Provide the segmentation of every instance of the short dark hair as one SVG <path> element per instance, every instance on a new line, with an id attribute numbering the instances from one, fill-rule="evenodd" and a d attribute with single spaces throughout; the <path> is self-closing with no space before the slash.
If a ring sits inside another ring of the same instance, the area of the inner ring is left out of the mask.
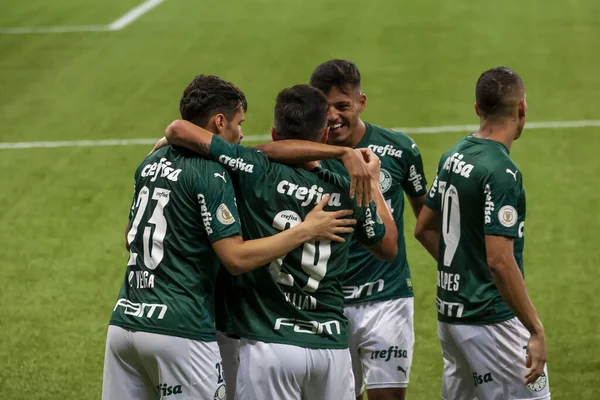
<path id="1" fill-rule="evenodd" d="M 345 60 L 335 59 L 323 63 L 316 68 L 311 75 L 310 82 L 311 86 L 318 88 L 326 94 L 334 87 L 341 92 L 347 94 L 352 90 L 356 88 L 360 88 L 361 80 L 361 76 L 357 66 L 353 63 Z"/>
<path id="2" fill-rule="evenodd" d="M 524 93 L 524 85 L 522 80 L 517 73 L 506 67 L 497 67 L 481 73 L 476 85 L 476 102 L 482 116 L 486 118 L 495 117 L 503 117 L 509 115 L 513 106 L 521 99 Z"/>
<path id="3" fill-rule="evenodd" d="M 223 113 L 229 122 L 242 107 L 246 111 L 248 106 L 247 101 L 242 91 L 233 84 L 213 75 L 198 75 L 193 80 L 186 88 L 183 93 L 179 106 L 182 119 L 189 121 L 204 128 L 212 115 Z"/>
<path id="4" fill-rule="evenodd" d="M 328 105 L 326 96 L 319 90 L 307 85 L 304 84 L 291 87 L 283 90 L 277 95 L 274 113 L 274 128 L 278 135 L 282 139 L 299 139 L 313 141 L 318 141 L 327 125 L 327 115 Z"/>

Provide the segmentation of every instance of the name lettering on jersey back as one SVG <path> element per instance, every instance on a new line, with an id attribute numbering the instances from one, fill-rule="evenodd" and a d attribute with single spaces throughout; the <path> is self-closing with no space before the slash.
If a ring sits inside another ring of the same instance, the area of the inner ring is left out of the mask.
<path id="1" fill-rule="evenodd" d="M 469 178 L 470 174 L 474 167 L 472 164 L 468 164 L 461 159 L 465 156 L 459 153 L 455 153 L 445 161 L 443 168 L 446 170 L 464 177 Z"/>
<path id="2" fill-rule="evenodd" d="M 151 177 L 151 182 L 154 182 L 159 176 L 167 179 L 173 181 L 177 181 L 179 176 L 182 171 L 181 169 L 175 169 L 171 167 L 172 163 L 165 158 L 161 158 L 159 162 L 154 162 L 156 163 L 146 165 L 142 170 L 141 175 L 143 177 Z"/>
<path id="3" fill-rule="evenodd" d="M 319 203 L 325 194 L 323 188 L 316 185 L 313 185 L 309 188 L 297 185 L 286 180 L 278 182 L 277 188 L 277 192 L 297 199 L 298 200 L 302 201 L 301 206 L 309 206 L 311 203 L 315 205 Z M 341 206 L 341 193 L 330 193 L 330 197 L 328 203 L 329 206 Z"/>
<path id="4" fill-rule="evenodd" d="M 387 144 L 389 145 L 382 146 L 374 145 L 369 145 L 368 148 L 374 152 L 382 156 L 388 156 L 386 155 L 392 156 L 397 158 L 401 158 L 402 154 L 402 150 L 396 149 L 391 145 Z"/>
<path id="5" fill-rule="evenodd" d="M 294 332 L 315 335 L 320 335 L 326 332 L 331 335 L 336 334 L 341 334 L 341 327 L 339 321 L 333 320 L 322 323 L 315 321 L 307 321 L 288 318 L 278 318 L 275 322 L 274 329 L 277 330 L 287 327 L 293 328 Z"/>
<path id="6" fill-rule="evenodd" d="M 419 191 L 423 190 L 423 183 L 422 185 L 423 178 L 421 174 L 417 173 L 415 165 L 411 165 L 409 171 L 409 175 L 408 180 L 413 184 L 415 192 L 419 192 Z"/>
<path id="7" fill-rule="evenodd" d="M 284 292 L 286 300 L 295 306 L 296 308 L 304 310 L 313 310 L 317 308 L 317 300 L 313 296 L 307 295 L 300 295 L 302 294 Z"/>
<path id="8" fill-rule="evenodd" d="M 455 292 L 459 290 L 460 284 L 460 275 L 458 274 L 449 273 L 441 271 L 438 271 L 437 282 L 437 286 L 442 289 L 448 291 Z"/>
<path id="9" fill-rule="evenodd" d="M 224 165 L 230 167 L 233 172 L 239 170 L 243 172 L 249 173 L 253 173 L 254 165 L 246 162 L 241 158 L 232 158 L 225 155 L 221 155 L 218 160 Z"/>
<path id="10" fill-rule="evenodd" d="M 211 224 L 212 222 L 212 215 L 209 211 L 207 207 L 205 198 L 203 194 L 198 194 L 197 197 L 198 201 L 200 205 L 201 215 L 205 228 L 207 235 L 211 235 L 213 232 Z"/>

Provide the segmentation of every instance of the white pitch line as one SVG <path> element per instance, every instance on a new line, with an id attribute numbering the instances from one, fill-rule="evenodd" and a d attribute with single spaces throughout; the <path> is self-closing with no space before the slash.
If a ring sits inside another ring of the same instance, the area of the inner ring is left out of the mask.
<path id="1" fill-rule="evenodd" d="M 109 27 L 105 25 L 88 25 L 86 26 L 58 26 L 36 27 L 26 27 L 4 28 L 0 28 L 0 34 L 10 34 L 14 35 L 19 34 L 52 33 L 61 33 L 84 32 L 98 32 L 109 31 Z"/>
<path id="2" fill-rule="evenodd" d="M 85 32 L 96 32 L 117 31 L 122 29 L 129 25 L 154 8 L 167 0 L 146 0 L 145 2 L 132 9 L 108 25 L 95 25 L 73 26 L 20 27 L 8 28 L 4 28 L 0 27 L 0 34 L 9 34 L 13 35 L 24 34 L 49 33 L 62 33 Z"/>
<path id="3" fill-rule="evenodd" d="M 159 138 L 158 136 L 154 138 L 115 139 L 97 140 L 52 141 L 26 142 L 0 142 L 0 149 L 21 149 L 44 148 L 75 147 L 119 146 L 134 145 L 155 145 Z M 391 128 L 392 130 L 414 135 L 443 133 L 462 132 L 466 133 L 476 131 L 480 125 L 451 125 L 450 126 L 399 128 Z M 526 130 L 537 129 L 583 128 L 588 127 L 600 127 L 600 120 L 579 120 L 577 121 L 532 122 L 526 124 Z M 271 135 L 247 135 L 245 141 L 249 142 L 267 141 L 271 140 Z"/>
<path id="4" fill-rule="evenodd" d="M 132 9 L 116 20 L 108 25 L 108 29 L 113 31 L 122 29 L 136 20 L 146 13 L 148 12 L 165 1 L 166 0 L 148 0 Z"/>

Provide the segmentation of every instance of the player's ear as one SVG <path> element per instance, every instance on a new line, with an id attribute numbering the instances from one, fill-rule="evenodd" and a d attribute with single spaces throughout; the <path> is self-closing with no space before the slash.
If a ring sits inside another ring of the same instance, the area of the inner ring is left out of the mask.
<path id="1" fill-rule="evenodd" d="M 274 127 L 272 127 L 271 130 L 271 136 L 273 141 L 278 141 L 279 139 L 279 137 Z"/>
<path id="2" fill-rule="evenodd" d="M 525 97 L 519 102 L 518 106 L 519 110 L 519 117 L 522 118 L 526 117 L 527 112 L 527 108 L 526 97 Z"/>
<path id="3" fill-rule="evenodd" d="M 476 113 L 477 116 L 481 116 L 480 113 L 479 107 L 478 106 L 476 102 L 474 104 L 474 109 Z"/>
<path id="4" fill-rule="evenodd" d="M 365 110 L 367 101 L 367 98 L 365 94 L 361 92 L 360 95 L 360 100 L 359 104 L 360 104 L 359 108 L 359 112 L 361 113 Z"/>
<path id="5" fill-rule="evenodd" d="M 326 127 L 323 131 L 321 138 L 321 143 L 326 144 L 328 139 L 329 127 Z"/>
<path id="6" fill-rule="evenodd" d="M 216 134 L 219 135 L 225 130 L 226 123 L 226 119 L 224 115 L 220 113 L 214 116 L 214 122 L 216 130 Z"/>

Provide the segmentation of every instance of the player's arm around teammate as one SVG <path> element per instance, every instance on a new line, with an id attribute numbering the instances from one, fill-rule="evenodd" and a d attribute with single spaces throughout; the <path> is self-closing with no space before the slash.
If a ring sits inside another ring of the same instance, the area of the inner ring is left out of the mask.
<path id="1" fill-rule="evenodd" d="M 342 210 L 334 212 L 326 212 L 322 210 L 329 200 L 329 196 L 325 195 L 316 207 L 312 209 L 303 222 L 298 225 L 273 236 L 259 239 L 244 241 L 241 236 L 233 236 L 222 239 L 212 244 L 214 250 L 226 269 L 233 275 L 244 273 L 264 265 L 288 253 L 295 248 L 306 242 L 324 240 L 336 242 L 345 242 L 338 234 L 349 233 L 353 231 L 352 225 L 356 223 L 355 219 L 345 217 L 352 215 L 352 210 Z"/>
<path id="2" fill-rule="evenodd" d="M 323 150 L 313 150 L 313 152 L 297 158 L 290 156 L 285 159 L 289 162 L 296 161 L 304 161 L 314 159 L 321 155 L 346 157 L 353 160 L 351 164 L 364 165 L 369 177 L 369 185 L 359 185 L 364 188 L 371 188 L 369 197 L 373 197 L 377 207 L 379 215 L 384 222 L 386 230 L 384 238 L 376 244 L 368 246 L 368 250 L 376 257 L 383 260 L 392 260 L 396 255 L 398 250 L 397 243 L 397 228 L 392 215 L 379 188 L 379 170 L 380 160 L 370 151 L 371 157 L 366 159 L 370 166 L 360 159 L 364 156 L 351 150 L 352 156 L 345 150 L 340 151 L 331 146 L 321 144 Z M 169 143 L 181 145 L 190 149 L 200 154 L 209 155 L 210 147 L 214 137 L 212 133 L 186 121 L 176 120 L 168 126 L 165 132 L 165 137 Z M 358 195 L 359 199 L 366 197 L 363 191 L 363 196 Z M 354 156 L 358 156 L 358 161 Z M 312 143 L 318 146 L 318 143 Z"/>
<path id="3" fill-rule="evenodd" d="M 255 146 L 256 149 L 262 152 L 274 161 L 286 164 L 297 164 L 328 159 L 337 159 L 342 162 L 348 173 L 350 180 L 350 195 L 352 199 L 356 196 L 357 205 L 369 204 L 371 200 L 371 177 L 361 156 L 350 147 L 335 146 L 302 140 L 289 139 L 291 140 L 279 140 Z M 172 143 L 178 143 L 201 153 L 205 146 L 209 147 L 212 139 L 212 133 L 188 122 L 183 120 L 176 120 L 167 128 L 165 137 L 159 140 L 152 151 Z M 277 134 L 273 130 L 274 140 Z M 323 139 L 326 140 L 326 134 Z"/>

